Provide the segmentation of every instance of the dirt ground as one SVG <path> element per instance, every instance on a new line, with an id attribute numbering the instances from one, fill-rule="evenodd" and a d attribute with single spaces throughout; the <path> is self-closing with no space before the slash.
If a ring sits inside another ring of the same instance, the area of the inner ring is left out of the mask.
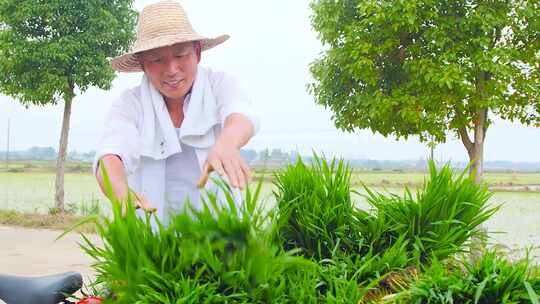
<path id="1" fill-rule="evenodd" d="M 78 242 L 82 241 L 79 235 L 74 233 L 69 234 L 58 240 L 54 240 L 63 232 L 55 230 L 34 229 L 0 226 L 0 273 L 25 276 L 33 276 L 48 275 L 70 271 L 77 271 L 82 274 L 84 281 L 94 276 L 90 265 L 92 261 L 78 246 Z M 90 235 L 91 240 L 99 244 L 97 236 Z"/>

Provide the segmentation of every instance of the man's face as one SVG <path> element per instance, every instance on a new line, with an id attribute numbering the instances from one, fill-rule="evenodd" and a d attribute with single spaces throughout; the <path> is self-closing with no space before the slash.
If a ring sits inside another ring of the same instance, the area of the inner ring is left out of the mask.
<path id="1" fill-rule="evenodd" d="M 156 89 L 163 95 L 166 101 L 182 101 L 191 88 L 195 78 L 198 64 L 200 61 L 200 55 L 201 51 L 200 44 L 196 42 L 186 42 L 173 45 L 145 51 L 139 54 L 139 59 L 147 76 Z"/>

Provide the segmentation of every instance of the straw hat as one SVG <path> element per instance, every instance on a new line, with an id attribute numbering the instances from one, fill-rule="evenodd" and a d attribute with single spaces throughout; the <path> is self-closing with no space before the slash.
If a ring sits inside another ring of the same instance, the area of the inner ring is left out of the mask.
<path id="1" fill-rule="evenodd" d="M 129 52 L 112 60 L 112 68 L 117 71 L 122 72 L 138 72 L 142 71 L 142 67 L 137 58 L 136 53 L 152 49 L 184 42 L 193 41 L 201 41 L 201 46 L 203 51 L 214 47 L 226 41 L 230 36 L 224 35 L 212 39 L 204 37 L 195 32 L 192 27 L 184 10 L 178 2 L 169 0 L 164 0 L 151 5 L 146 6 L 142 11 L 138 19 L 137 32 L 137 39 L 132 46 Z"/>

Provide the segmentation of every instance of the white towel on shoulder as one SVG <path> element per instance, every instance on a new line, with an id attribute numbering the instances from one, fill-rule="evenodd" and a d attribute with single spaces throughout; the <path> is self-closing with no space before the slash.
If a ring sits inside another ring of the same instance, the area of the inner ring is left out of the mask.
<path id="1" fill-rule="evenodd" d="M 142 142 L 142 147 L 141 155 L 157 159 L 164 159 L 175 153 L 181 152 L 181 148 L 178 136 L 173 125 L 166 107 L 164 99 L 157 89 L 153 86 L 145 74 L 141 86 L 141 96 L 142 100 L 144 121 L 141 132 Z M 180 133 L 180 140 L 186 144 L 198 148 L 207 148 L 212 146 L 215 141 L 215 136 L 212 128 L 219 123 L 218 110 L 215 97 L 211 89 L 209 80 L 205 70 L 199 66 L 197 73 L 191 92 L 190 103 L 185 114 Z"/>

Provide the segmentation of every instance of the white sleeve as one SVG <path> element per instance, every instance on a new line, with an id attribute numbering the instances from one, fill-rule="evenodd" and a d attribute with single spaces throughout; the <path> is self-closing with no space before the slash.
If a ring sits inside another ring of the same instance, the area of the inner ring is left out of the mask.
<path id="1" fill-rule="evenodd" d="M 240 85 L 239 81 L 235 77 L 222 73 L 215 73 L 218 75 L 212 75 L 216 78 L 212 82 L 213 87 L 218 109 L 218 112 L 221 124 L 223 126 L 226 118 L 233 113 L 239 113 L 245 115 L 253 125 L 254 130 L 254 134 L 258 132 L 260 126 L 259 119 L 256 114 L 251 101 L 244 89 Z"/>
<path id="2" fill-rule="evenodd" d="M 122 96 L 114 101 L 104 123 L 103 134 L 98 145 L 93 165 L 93 172 L 96 173 L 98 163 L 101 158 L 108 154 L 113 154 L 119 156 L 123 163 L 127 175 L 131 175 L 138 168 L 140 161 L 141 146 L 140 139 L 140 133 L 137 127 L 141 111 L 137 103 L 137 98 L 131 91 L 125 91 Z"/>

